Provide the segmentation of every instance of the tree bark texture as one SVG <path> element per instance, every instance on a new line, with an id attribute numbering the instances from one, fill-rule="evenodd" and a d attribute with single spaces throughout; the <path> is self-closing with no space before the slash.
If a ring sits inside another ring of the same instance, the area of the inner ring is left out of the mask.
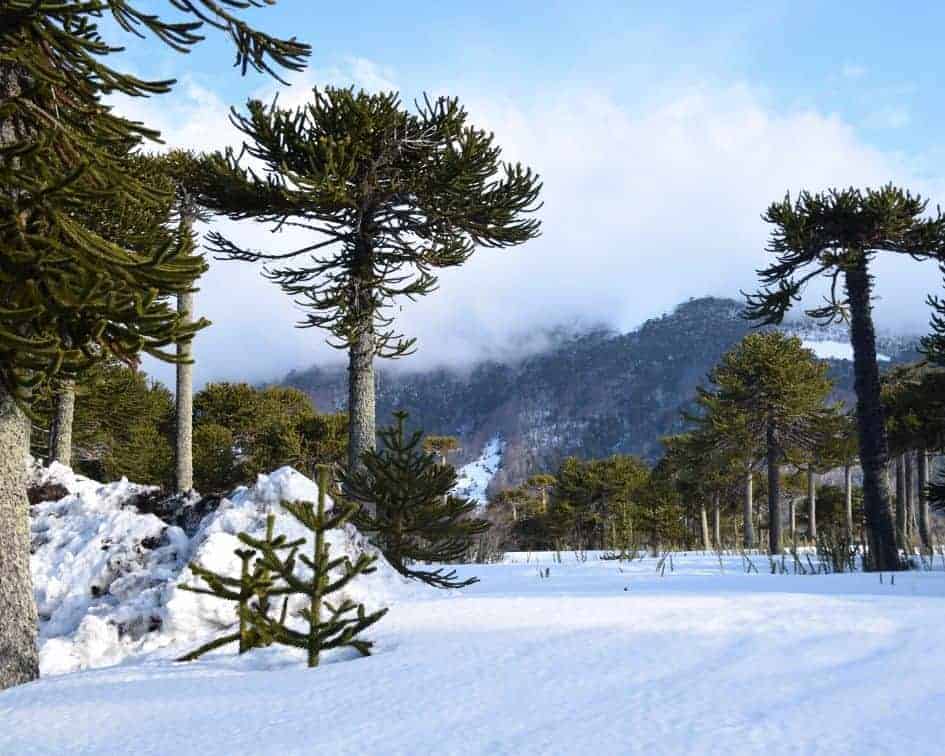
<path id="1" fill-rule="evenodd" d="M 895 461 L 895 485 L 896 491 L 895 512 L 896 532 L 897 540 L 899 547 L 904 549 L 907 543 L 906 524 L 907 519 L 906 514 L 906 487 L 904 469 L 904 455 L 898 455 Z"/>
<path id="2" fill-rule="evenodd" d="M 708 551 L 712 549 L 712 545 L 709 528 L 707 507 L 704 500 L 700 500 L 700 520 L 703 545 L 704 550 Z"/>
<path id="3" fill-rule="evenodd" d="M 175 490 L 179 493 L 185 493 L 193 490 L 193 342 L 189 339 L 177 343 L 176 387 Z M 178 294 L 178 313 L 183 323 L 188 324 L 193 322 L 194 312 L 194 294 L 190 292 Z"/>
<path id="4" fill-rule="evenodd" d="M 851 342 L 854 354 L 854 382 L 857 399 L 856 408 L 860 463 L 863 471 L 863 486 L 865 517 L 871 569 L 887 571 L 901 569 L 890 505 L 890 497 L 884 474 L 888 459 L 888 449 L 880 391 L 879 372 L 876 357 L 875 334 L 871 310 L 871 285 L 866 258 L 864 257 L 845 270 L 845 280 L 849 303 Z"/>
<path id="5" fill-rule="evenodd" d="M 771 554 L 782 554 L 781 524 L 780 487 L 780 451 L 775 436 L 774 426 L 769 422 L 767 432 L 768 501 L 769 505 L 769 550 Z"/>
<path id="6" fill-rule="evenodd" d="M 745 549 L 749 549 L 754 548 L 755 542 L 753 524 L 753 473 L 749 470 L 746 475 L 745 482 L 744 503 L 743 514 L 744 524 L 743 541 Z"/>
<path id="7" fill-rule="evenodd" d="M 349 348 L 349 399 L 348 403 L 349 425 L 348 466 L 351 471 L 363 468 L 361 458 L 364 453 L 375 448 L 376 440 L 376 420 L 374 358 L 375 347 L 373 330 L 369 328 L 364 330 Z"/>
<path id="8" fill-rule="evenodd" d="M 6 389 L 0 386 L 0 690 L 36 679 L 40 675 L 37 646 L 37 617 L 30 572 L 30 539 L 29 506 L 26 493 L 27 457 L 29 446 L 29 423 Z"/>
<path id="9" fill-rule="evenodd" d="M 73 427 L 76 397 L 74 380 L 62 381 L 56 394 L 56 401 L 55 412 L 50 430 L 49 445 L 49 462 L 55 461 L 66 466 L 71 466 L 72 460 Z"/>
<path id="10" fill-rule="evenodd" d="M 817 541 L 816 501 L 816 474 L 813 468 L 809 466 L 808 471 L 808 536 L 811 541 Z"/>
<path id="11" fill-rule="evenodd" d="M 920 449 L 917 457 L 918 489 L 918 505 L 917 510 L 919 535 L 924 548 L 931 548 L 931 533 L 927 489 L 929 481 L 929 467 L 928 454 L 925 449 Z"/>

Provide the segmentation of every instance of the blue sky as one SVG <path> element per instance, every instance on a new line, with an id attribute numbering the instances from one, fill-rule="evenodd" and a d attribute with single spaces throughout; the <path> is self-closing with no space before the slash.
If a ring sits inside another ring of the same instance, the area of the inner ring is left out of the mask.
<path id="1" fill-rule="evenodd" d="M 444 277 L 442 291 L 398 315 L 407 332 L 420 337 L 421 350 L 412 364 L 469 362 L 510 349 L 539 348 L 535 333 L 549 326 L 604 322 L 618 329 L 630 328 L 692 295 L 733 295 L 754 285 L 768 229 L 758 220 L 766 205 L 788 190 L 893 181 L 945 200 L 945 155 L 941 146 L 942 98 L 938 96 L 945 8 L 939 4 L 773 2 L 765 3 L 497 2 L 452 4 L 433 2 L 323 4 L 296 0 L 281 0 L 276 6 L 252 12 L 257 24 L 278 35 L 296 35 L 314 46 L 310 65 L 280 96 L 284 104 L 300 104 L 313 84 L 356 84 L 371 89 L 397 87 L 408 100 L 425 90 L 461 96 L 475 122 L 494 130 L 509 157 L 529 163 L 547 180 L 543 239 L 511 252 L 486 252 Z M 246 265 L 214 264 L 200 295 L 206 312 L 218 325 L 202 336 L 205 358 L 199 377 L 262 377 L 332 357 L 317 333 L 293 331 L 293 306 Z M 226 125 L 226 109 L 252 95 L 271 98 L 277 87 L 263 76 L 238 77 L 227 42 L 214 34 L 190 56 L 174 55 L 153 42 L 130 44 L 126 59 L 140 75 L 175 76 L 182 81 L 175 95 L 148 102 L 119 102 L 119 108 L 164 129 L 170 144 L 210 149 L 239 142 Z M 935 269 L 890 259 L 877 266 L 880 326 L 919 332 L 927 321 L 924 295 L 940 286 Z M 290 242 L 243 223 L 231 233 L 242 241 L 274 248 Z M 233 342 L 232 334 L 272 342 L 267 355 L 249 354 Z"/>

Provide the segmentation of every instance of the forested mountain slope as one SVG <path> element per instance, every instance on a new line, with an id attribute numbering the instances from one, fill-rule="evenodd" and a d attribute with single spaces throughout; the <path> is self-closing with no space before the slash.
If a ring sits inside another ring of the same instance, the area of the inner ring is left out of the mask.
<path id="1" fill-rule="evenodd" d="M 465 370 L 440 369 L 418 372 L 380 368 L 377 391 L 379 424 L 387 421 L 393 409 L 409 410 L 412 422 L 430 433 L 459 435 L 464 450 L 453 462 L 467 463 L 494 449 L 496 438 L 502 443 L 502 460 L 491 485 L 501 486 L 518 482 L 536 470 L 552 468 L 563 456 L 598 457 L 616 453 L 636 454 L 652 460 L 661 455 L 660 437 L 684 429 L 680 414 L 719 357 L 752 329 L 741 316 L 741 304 L 732 299 L 702 298 L 682 303 L 671 313 L 650 320 L 629 333 L 619 334 L 602 329 L 562 338 L 545 351 L 516 362 L 480 364 Z M 852 363 L 847 359 L 846 332 L 842 326 L 823 329 L 812 323 L 797 322 L 784 325 L 783 330 L 794 333 L 830 362 L 838 399 L 852 401 Z M 347 393 L 344 367 L 316 367 L 290 373 L 282 382 L 309 392 L 320 409 L 344 409 Z M 880 336 L 878 346 L 890 365 L 916 358 L 914 337 Z"/>

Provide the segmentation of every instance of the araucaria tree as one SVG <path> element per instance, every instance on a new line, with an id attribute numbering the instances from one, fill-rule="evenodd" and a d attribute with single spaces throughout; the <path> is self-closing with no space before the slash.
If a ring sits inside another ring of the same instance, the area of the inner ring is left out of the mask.
<path id="1" fill-rule="evenodd" d="M 114 355 L 132 362 L 141 351 L 164 357 L 173 342 L 192 333 L 193 326 L 183 328 L 166 299 L 191 287 L 204 263 L 190 252 L 189 245 L 168 244 L 142 252 L 119 246 L 86 227 L 76 211 L 92 203 L 132 196 L 145 201 L 156 192 L 122 166 L 116 156 L 157 133 L 113 114 L 101 100 L 104 94 L 119 92 L 137 97 L 168 92 L 173 81 L 146 82 L 109 67 L 108 56 L 119 49 L 102 37 L 96 23 L 107 12 L 125 31 L 150 33 L 182 52 L 203 39 L 197 31 L 207 22 L 230 36 L 238 48 L 237 63 L 243 68 L 299 67 L 309 48 L 259 34 L 233 13 L 251 3 L 222 3 L 211 0 L 174 0 L 170 5 L 193 20 L 167 23 L 150 6 L 146 12 L 127 0 L 91 0 L 82 3 L 51 0 L 6 0 L 0 8 L 0 689 L 37 677 L 36 616 L 29 574 L 28 508 L 25 487 L 28 428 L 24 412 L 37 385 L 52 379 L 71 380 L 96 361 Z"/>
<path id="2" fill-rule="evenodd" d="M 881 400 L 871 300 L 873 291 L 869 265 L 877 253 L 894 253 L 917 259 L 945 259 L 945 218 L 940 211 L 927 216 L 927 202 L 918 196 L 890 185 L 877 190 L 834 190 L 821 194 L 801 193 L 795 201 L 789 195 L 770 206 L 763 218 L 774 226 L 767 250 L 776 256 L 776 262 L 759 272 L 763 290 L 748 297 L 748 316 L 764 323 L 779 323 L 797 300 L 808 282 L 824 275 L 830 282 L 827 303 L 808 314 L 826 321 L 848 319 L 853 350 L 857 422 L 863 480 L 864 503 L 871 569 L 892 570 L 901 568 L 885 475 L 888 451 Z"/>
<path id="3" fill-rule="evenodd" d="M 471 516 L 476 505 L 464 498 L 450 495 L 457 482 L 454 467 L 439 463 L 433 453 L 422 451 L 422 432 L 406 430 L 407 413 L 396 412 L 396 424 L 380 431 L 381 450 L 367 450 L 362 457 L 362 465 L 343 474 L 342 481 L 346 495 L 365 505 L 372 505 L 373 514 L 365 508 L 355 521 L 363 531 L 374 533 L 374 539 L 392 566 L 404 575 L 439 587 L 456 588 L 476 582 L 476 578 L 457 580 L 454 569 L 417 569 L 415 562 L 450 562 L 465 557 L 477 536 L 489 529 L 489 523 Z"/>
<path id="4" fill-rule="evenodd" d="M 412 112 L 405 109 L 396 93 L 369 94 L 351 89 L 314 89 L 310 103 L 292 111 L 251 99 L 245 115 L 234 112 L 232 120 L 247 138 L 246 152 L 265 166 L 265 176 L 243 166 L 234 151 L 214 155 L 199 204 L 235 219 L 253 218 L 278 228 L 301 228 L 312 238 L 299 248 L 278 254 L 245 249 L 217 233 L 209 235 L 211 246 L 224 259 L 275 263 L 265 274 L 309 311 L 300 326 L 326 329 L 332 346 L 347 350 L 349 363 L 349 467 L 359 468 L 363 453 L 375 447 L 374 357 L 395 358 L 411 353 L 416 341 L 396 331 L 390 307 L 399 299 L 415 299 L 436 289 L 435 269 L 462 265 L 478 247 L 510 247 L 537 236 L 540 222 L 531 216 L 539 207 L 538 176 L 520 165 L 504 163 L 493 136 L 468 124 L 467 113 L 454 98 L 425 99 Z"/>
<path id="5" fill-rule="evenodd" d="M 815 443 L 815 431 L 825 414 L 825 402 L 831 388 L 826 365 L 818 361 L 810 351 L 803 348 L 799 339 L 775 332 L 749 334 L 732 350 L 726 354 L 709 375 L 715 390 L 702 393 L 702 400 L 708 411 L 703 423 L 712 434 L 723 438 L 729 433 L 732 420 L 737 418 L 737 431 L 764 440 L 768 480 L 769 549 L 772 554 L 781 554 L 780 468 L 790 450 L 812 448 Z"/>

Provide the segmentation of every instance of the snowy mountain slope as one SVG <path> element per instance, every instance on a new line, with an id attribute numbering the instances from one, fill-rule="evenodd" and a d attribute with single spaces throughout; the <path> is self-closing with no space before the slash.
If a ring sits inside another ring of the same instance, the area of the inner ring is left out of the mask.
<path id="1" fill-rule="evenodd" d="M 515 564 L 460 566 L 461 575 L 477 574 L 483 581 L 455 596 L 399 602 L 377 627 L 378 653 L 370 658 L 309 670 L 265 657 L 221 655 L 183 666 L 157 659 L 51 678 L 0 693 L 0 754 L 74 754 L 385 754 L 692 754 L 942 754 L 944 737 L 933 723 L 937 703 L 945 699 L 945 655 L 938 619 L 945 609 L 945 573 L 901 573 L 893 586 L 871 574 L 811 576 L 745 575 L 738 557 L 724 557 L 724 573 L 715 555 L 675 555 L 674 571 L 658 577 L 654 560 L 552 564 L 551 555 L 532 555 Z M 537 577 L 536 557 L 552 570 L 549 579 Z"/>
<path id="2" fill-rule="evenodd" d="M 625 334 L 597 329 L 552 340 L 544 350 L 501 362 L 484 362 L 466 369 L 443 368 L 409 371 L 410 360 L 399 372 L 380 367 L 377 397 L 377 422 L 387 424 L 394 410 L 408 410 L 412 424 L 428 433 L 458 436 L 465 451 L 452 460 L 459 466 L 476 461 L 486 443 L 499 436 L 504 444 L 501 466 L 490 485 L 495 490 L 520 483 L 536 472 L 554 470 L 564 457 L 601 458 L 615 453 L 636 454 L 653 463 L 663 455 L 662 438 L 687 429 L 680 410 L 688 410 L 696 391 L 718 359 L 752 330 L 752 324 L 743 318 L 743 303 L 730 299 L 705 297 L 682 303 L 673 311 L 651 319 Z M 836 383 L 835 401 L 853 402 L 853 375 L 846 326 L 822 327 L 806 318 L 788 322 L 777 329 L 797 336 L 829 363 L 830 376 Z M 347 401 L 347 374 L 344 368 L 320 365 L 287 375 L 283 382 L 309 392 L 318 407 L 343 410 Z M 884 367 L 915 359 L 916 338 L 906 334 L 879 333 L 876 341 L 881 354 L 890 358 Z"/>
<path id="3" fill-rule="evenodd" d="M 456 495 L 468 498 L 483 507 L 487 502 L 487 489 L 501 466 L 505 445 L 500 436 L 496 436 L 488 441 L 479 457 L 473 461 L 457 469 L 457 484 L 453 490 Z"/>
<path id="4" fill-rule="evenodd" d="M 233 552 L 240 544 L 235 534 L 243 531 L 262 536 L 268 511 L 278 512 L 282 500 L 313 500 L 318 496 L 315 483 L 288 467 L 260 476 L 255 486 L 238 490 L 205 518 L 192 539 L 179 527 L 169 526 L 153 514 L 141 513 L 135 506 L 151 489 L 123 481 L 105 485 L 73 474 L 69 469 L 55 464 L 48 469 L 33 466 L 32 487 L 63 486 L 70 494 L 61 500 L 38 503 L 32 510 L 32 571 L 40 621 L 40 657 L 42 674 L 49 675 L 119 663 L 129 657 L 151 654 L 172 658 L 222 633 L 235 620 L 231 603 L 177 589 L 178 583 L 194 581 L 187 564 L 194 559 L 212 569 L 238 575 L 239 560 Z M 349 595 L 370 610 L 432 590 L 404 580 L 380 557 L 375 572 L 351 583 Z M 332 551 L 342 550 L 353 558 L 363 549 L 376 553 L 352 526 L 327 534 Z M 287 515 L 277 519 L 277 531 L 296 539 L 308 534 Z"/>

